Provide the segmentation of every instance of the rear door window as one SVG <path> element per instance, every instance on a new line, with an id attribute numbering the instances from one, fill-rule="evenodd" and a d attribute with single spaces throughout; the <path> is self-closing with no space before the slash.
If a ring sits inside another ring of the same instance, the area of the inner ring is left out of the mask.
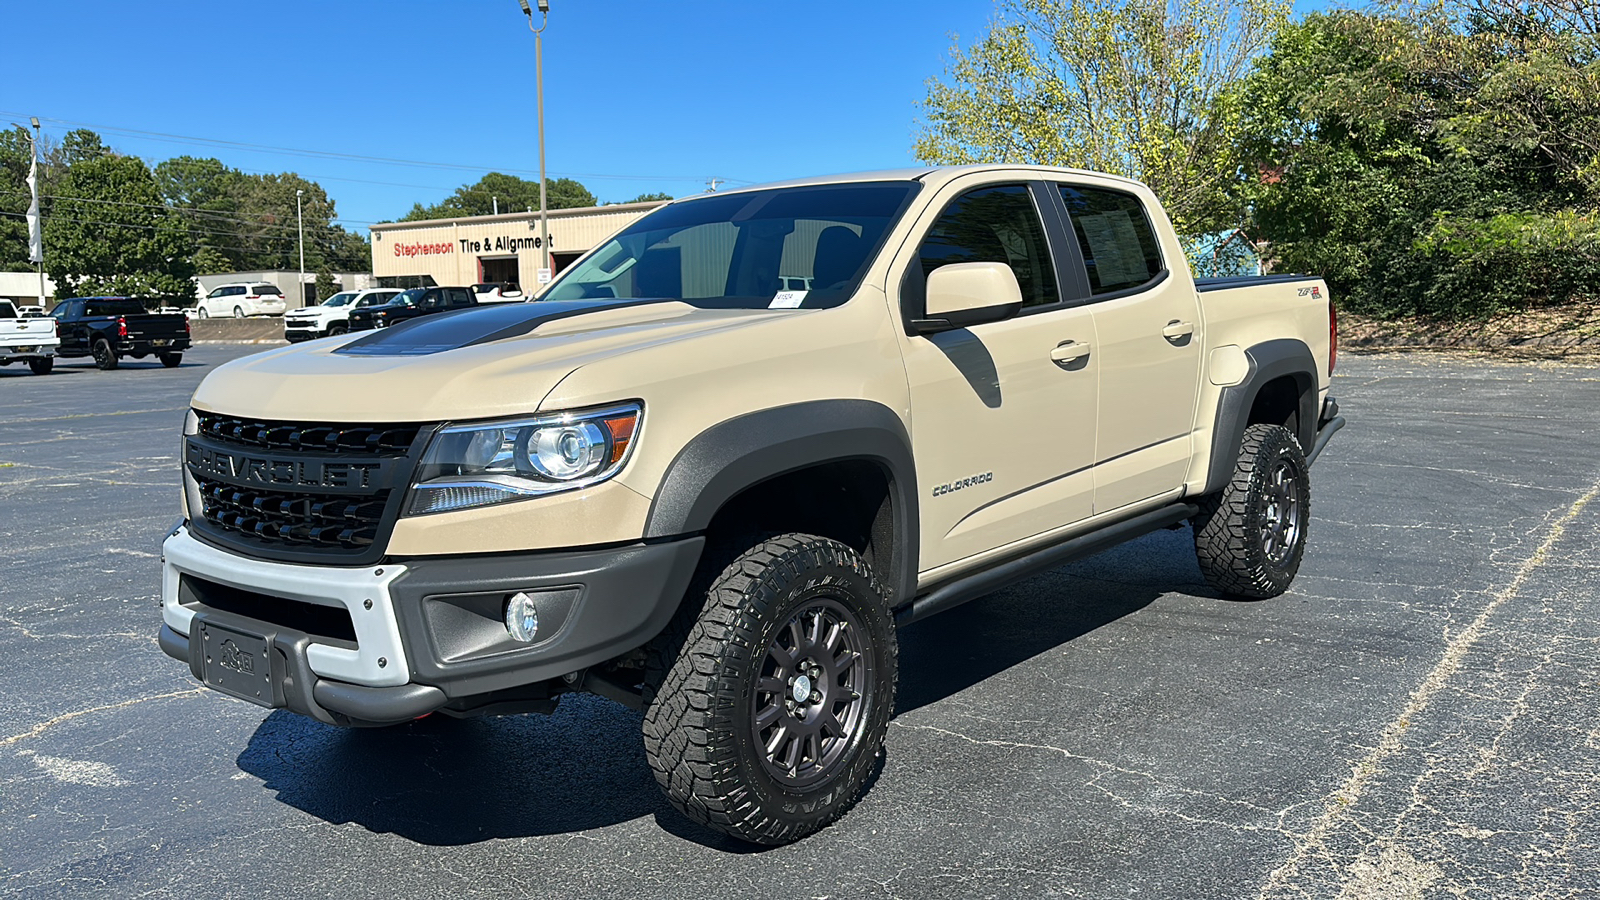
<path id="1" fill-rule="evenodd" d="M 1059 301 L 1057 282 L 1043 226 L 1026 185 L 1004 185 L 976 189 L 962 195 L 948 205 L 928 233 L 919 250 L 919 260 L 924 276 L 945 265 L 978 262 L 998 262 L 1007 264 L 1016 275 L 1025 308 L 1053 304 Z"/>
<path id="2" fill-rule="evenodd" d="M 1138 287 L 1158 276 L 1164 270 L 1161 252 L 1148 216 L 1141 201 L 1134 195 L 1106 189 L 1061 184 L 1059 188 L 1084 259 L 1092 295 L 1097 295 Z"/>

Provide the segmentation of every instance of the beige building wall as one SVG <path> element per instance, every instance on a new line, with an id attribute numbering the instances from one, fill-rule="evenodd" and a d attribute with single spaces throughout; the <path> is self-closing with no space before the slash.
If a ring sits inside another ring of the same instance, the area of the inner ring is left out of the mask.
<path id="1" fill-rule="evenodd" d="M 539 213 L 522 212 L 487 216 L 380 224 L 372 227 L 373 274 L 378 277 L 429 276 L 439 285 L 465 285 L 504 278 L 482 278 L 484 261 L 516 260 L 519 283 L 526 289 L 534 289 L 541 256 Z M 548 211 L 548 226 L 555 271 L 661 204 L 657 201 L 597 207 Z"/>

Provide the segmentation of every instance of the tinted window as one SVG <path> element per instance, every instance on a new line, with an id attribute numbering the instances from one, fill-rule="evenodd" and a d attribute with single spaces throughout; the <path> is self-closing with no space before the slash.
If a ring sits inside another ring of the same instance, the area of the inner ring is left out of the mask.
<path id="1" fill-rule="evenodd" d="M 948 205 L 925 238 L 918 254 L 924 276 L 944 265 L 977 262 L 998 262 L 1007 264 L 1014 272 L 1020 286 L 1025 308 L 1055 303 L 1059 298 L 1056 280 L 1042 224 L 1026 185 L 1009 185 L 983 188 L 966 193 Z"/>
<path id="2" fill-rule="evenodd" d="M 1159 246 L 1142 203 L 1133 195 L 1104 189 L 1061 185 L 1060 189 L 1085 261 L 1092 294 L 1100 294 L 1139 286 L 1158 275 L 1163 267 Z"/>
<path id="3" fill-rule="evenodd" d="M 0 319 L 13 319 L 20 318 L 14 306 L 8 302 L 0 302 Z"/>
<path id="4" fill-rule="evenodd" d="M 265 285 L 260 285 L 255 288 L 255 292 L 262 295 L 271 295 L 282 296 L 281 290 L 273 285 L 267 284 Z"/>
<path id="5" fill-rule="evenodd" d="M 229 287 L 225 292 L 225 296 L 232 296 L 243 295 L 246 289 L 242 286 Z"/>
<path id="6" fill-rule="evenodd" d="M 456 306 L 464 306 L 473 305 L 473 299 L 469 291 L 459 288 L 448 290 L 451 305 Z"/>
<path id="7" fill-rule="evenodd" d="M 594 298 L 673 298 L 704 308 L 766 308 L 774 306 L 830 307 L 846 301 L 882 238 L 918 186 L 910 182 L 883 182 L 774 189 L 717 195 L 662 207 L 632 224 L 577 265 L 563 272 L 543 299 L 561 301 Z M 806 292 L 778 298 L 780 291 Z"/>
<path id="8" fill-rule="evenodd" d="M 112 298 L 99 300 L 89 300 L 85 302 L 85 315 L 92 317 L 97 316 L 115 316 L 138 315 L 145 313 L 143 305 L 137 300 Z"/>
<path id="9" fill-rule="evenodd" d="M 227 288 L 216 288 L 207 295 L 207 299 L 223 296 L 227 293 Z"/>

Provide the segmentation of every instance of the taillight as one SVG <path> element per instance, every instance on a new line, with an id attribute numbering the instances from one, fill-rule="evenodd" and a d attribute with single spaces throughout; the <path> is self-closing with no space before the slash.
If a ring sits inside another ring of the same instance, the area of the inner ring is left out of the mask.
<path id="1" fill-rule="evenodd" d="M 258 295 L 251 294 L 253 295 L 248 295 L 246 299 L 253 300 L 261 299 Z"/>
<path id="2" fill-rule="evenodd" d="M 118 336 L 124 338 L 128 337 L 129 332 L 128 331 L 126 320 L 124 317 L 118 317 L 117 322 L 117 328 Z"/>
<path id="3" fill-rule="evenodd" d="M 1329 375 L 1331 376 L 1336 365 L 1338 346 L 1338 317 L 1335 305 L 1330 296 L 1329 303 L 1329 319 L 1330 339 L 1329 362 Z"/>
<path id="4" fill-rule="evenodd" d="M 191 326 L 188 318 L 185 314 L 183 322 L 186 334 L 191 334 Z"/>

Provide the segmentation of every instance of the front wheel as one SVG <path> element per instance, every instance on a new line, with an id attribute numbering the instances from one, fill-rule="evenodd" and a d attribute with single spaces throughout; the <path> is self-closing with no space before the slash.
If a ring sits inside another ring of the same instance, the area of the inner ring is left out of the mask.
<path id="1" fill-rule="evenodd" d="M 54 358 L 51 357 L 29 359 L 29 367 L 34 375 L 47 375 L 52 371 Z"/>
<path id="2" fill-rule="evenodd" d="M 1306 460 L 1296 436 L 1283 426 L 1259 424 L 1246 428 L 1232 477 L 1221 492 L 1201 499 L 1194 523 L 1195 548 L 1200 567 L 1208 582 L 1225 596 L 1240 599 L 1262 599 L 1281 595 L 1292 582 L 1302 561 L 1307 537 L 1310 486 Z"/>
<path id="3" fill-rule="evenodd" d="M 335 323 L 330 325 L 327 331 L 327 336 L 337 336 L 347 333 L 348 329 L 346 323 Z"/>
<path id="4" fill-rule="evenodd" d="M 660 667 L 647 675 L 643 733 L 647 760 L 671 803 L 689 818 L 739 839 L 763 845 L 787 844 L 810 835 L 843 816 L 860 798 L 883 744 L 894 702 L 897 677 L 897 640 L 884 593 L 864 561 L 846 545 L 818 536 L 789 534 L 766 540 L 743 553 L 716 578 L 703 596 L 688 598 L 677 622 L 650 648 Z"/>
<path id="5" fill-rule="evenodd" d="M 161 353 L 158 357 L 163 366 L 169 368 L 177 368 L 181 363 L 182 357 L 182 353 Z"/>
<path id="6" fill-rule="evenodd" d="M 103 371 L 108 371 L 116 369 L 119 363 L 119 359 L 114 349 L 106 338 L 101 338 L 95 342 L 92 348 L 92 354 L 97 368 Z"/>
<path id="7" fill-rule="evenodd" d="M 207 309 L 202 306 L 198 311 L 198 318 L 205 319 L 209 319 L 209 313 Z"/>

